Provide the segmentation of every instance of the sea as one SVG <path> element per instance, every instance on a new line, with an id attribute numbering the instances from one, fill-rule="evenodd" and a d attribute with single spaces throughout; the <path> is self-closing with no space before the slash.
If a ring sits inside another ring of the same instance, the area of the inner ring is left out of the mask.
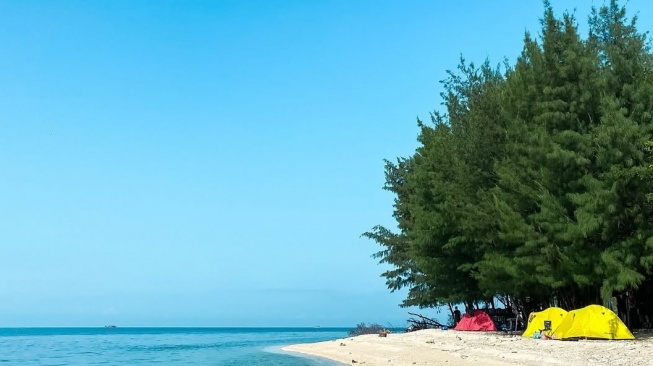
<path id="1" fill-rule="evenodd" d="M 333 340 L 346 337 L 350 329 L 340 328 L 124 328 L 0 328 L 0 365 L 44 366 L 95 365 L 189 365 L 244 366 L 329 366 L 342 365 L 325 359 L 288 353 L 280 349 L 285 345 Z"/>

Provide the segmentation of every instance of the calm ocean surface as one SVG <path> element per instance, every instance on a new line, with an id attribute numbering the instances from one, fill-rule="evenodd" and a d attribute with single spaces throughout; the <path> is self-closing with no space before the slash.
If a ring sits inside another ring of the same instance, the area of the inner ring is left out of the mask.
<path id="1" fill-rule="evenodd" d="M 291 355 L 280 351 L 281 346 L 290 344 L 323 341 L 346 337 L 349 329 L 339 328 L 121 328 L 0 328 L 0 365 L 49 365 L 210 365 L 233 366 L 323 366 L 336 364 L 323 359 L 309 358 Z"/>

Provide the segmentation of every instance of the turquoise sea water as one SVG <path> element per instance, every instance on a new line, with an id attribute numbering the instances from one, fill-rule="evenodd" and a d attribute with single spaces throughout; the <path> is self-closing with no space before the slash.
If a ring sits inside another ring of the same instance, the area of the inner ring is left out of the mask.
<path id="1" fill-rule="evenodd" d="M 63 365 L 209 365 L 232 366 L 323 366 L 336 364 L 327 360 L 293 355 L 280 351 L 281 346 L 292 344 L 338 339 L 346 336 L 348 329 L 340 328 L 4 328 L 0 328 L 0 365 L 48 366 Z"/>

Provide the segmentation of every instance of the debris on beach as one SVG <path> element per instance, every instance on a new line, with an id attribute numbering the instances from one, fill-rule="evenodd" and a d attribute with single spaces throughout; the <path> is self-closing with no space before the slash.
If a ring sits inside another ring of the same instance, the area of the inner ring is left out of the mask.
<path id="1" fill-rule="evenodd" d="M 411 318 L 407 320 L 411 324 L 406 330 L 406 332 L 409 332 L 426 329 L 433 329 L 435 328 L 440 329 L 444 327 L 444 325 L 433 319 L 419 314 L 409 312 L 408 314 L 420 318 L 418 319 Z"/>

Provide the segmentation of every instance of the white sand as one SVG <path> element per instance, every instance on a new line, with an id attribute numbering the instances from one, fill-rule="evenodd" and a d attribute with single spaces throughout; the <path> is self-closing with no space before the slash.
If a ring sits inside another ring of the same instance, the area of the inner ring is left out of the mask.
<path id="1" fill-rule="evenodd" d="M 640 336 L 638 340 L 622 341 L 588 340 L 572 341 L 540 340 L 508 335 L 502 333 L 445 331 L 430 329 L 409 333 L 393 333 L 384 338 L 376 335 L 367 335 L 318 343 L 287 346 L 282 350 L 323 357 L 348 364 L 353 364 L 369 366 L 388 365 L 402 366 L 423 365 L 492 365 L 585 365 L 589 366 L 608 365 L 612 366 L 619 365 L 653 365 L 653 339 L 649 336 Z"/>

